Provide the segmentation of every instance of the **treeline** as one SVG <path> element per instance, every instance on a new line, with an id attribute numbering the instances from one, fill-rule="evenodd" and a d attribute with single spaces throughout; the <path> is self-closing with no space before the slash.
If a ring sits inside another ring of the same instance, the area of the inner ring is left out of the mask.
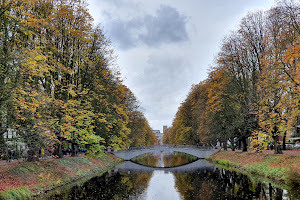
<path id="1" fill-rule="evenodd" d="M 247 138 L 251 136 L 257 140 L 258 134 L 261 141 L 255 144 L 261 146 L 271 141 L 277 145 L 280 137 L 284 143 L 290 131 L 299 124 L 300 88 L 300 5 L 292 2 L 279 2 L 276 6 L 265 12 L 259 11 L 247 14 L 241 21 L 237 30 L 226 36 L 222 44 L 221 49 L 216 58 L 216 66 L 211 68 L 207 79 L 193 86 L 185 101 L 181 104 L 173 121 L 172 127 L 167 131 L 164 137 L 164 143 L 191 144 L 216 144 L 217 140 L 227 146 L 227 140 L 233 144 L 237 142 L 243 146 L 243 150 L 247 152 Z M 279 145 L 275 149 L 276 154 L 280 152 Z"/>
<path id="2" fill-rule="evenodd" d="M 109 41 L 105 37 L 101 28 L 93 25 L 93 20 L 87 9 L 86 1 L 80 0 L 7 0 L 0 3 L 0 121 L 0 153 L 7 152 L 8 147 L 3 136 L 8 130 L 16 131 L 22 142 L 26 143 L 34 155 L 42 148 L 55 147 L 58 154 L 62 156 L 61 151 L 62 146 L 71 146 L 74 154 L 78 146 L 88 149 L 89 153 L 102 152 L 105 147 L 117 149 L 123 149 L 133 145 L 148 145 L 156 143 L 156 138 L 143 114 L 139 110 L 139 105 L 133 93 L 123 84 L 116 66 L 113 51 Z"/>

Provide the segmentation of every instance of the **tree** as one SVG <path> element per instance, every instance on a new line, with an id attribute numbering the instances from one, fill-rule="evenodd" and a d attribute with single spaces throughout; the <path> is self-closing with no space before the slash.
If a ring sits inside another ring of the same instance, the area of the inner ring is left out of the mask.
<path id="1" fill-rule="evenodd" d="M 275 153 L 282 153 L 279 143 L 279 136 L 283 136 L 283 145 L 285 148 L 285 143 L 286 135 L 290 128 L 291 128 L 289 120 L 289 113 L 293 110 L 290 103 L 289 106 L 291 92 L 293 89 L 290 84 L 289 76 L 287 76 L 286 66 L 287 64 L 284 60 L 283 56 L 287 50 L 288 46 L 293 42 L 295 36 L 291 26 L 287 19 L 282 17 L 282 12 L 281 8 L 274 8 L 268 12 L 266 23 L 266 36 L 267 44 L 265 50 L 265 54 L 263 58 L 262 72 L 258 82 L 260 98 L 259 103 L 259 113 L 258 113 L 261 129 L 274 139 L 275 149 Z"/>
<path id="2" fill-rule="evenodd" d="M 149 124 L 146 118 L 143 113 L 139 110 L 140 106 L 138 101 L 134 94 L 131 92 L 129 88 L 125 87 L 126 94 L 125 101 L 126 106 L 126 110 L 128 114 L 129 120 L 127 127 L 130 129 L 130 133 L 128 137 L 130 141 L 130 146 L 144 146 L 153 145 L 158 143 L 158 141 Z"/>
<path id="3" fill-rule="evenodd" d="M 77 145 L 88 148 L 88 153 L 103 152 L 104 148 L 101 143 L 105 140 L 99 136 L 96 136 L 94 132 L 94 114 L 92 111 L 91 107 L 88 102 L 76 100 L 69 100 L 62 106 L 62 115 L 63 115 L 61 123 L 61 137 L 65 139 L 69 143 L 71 144 L 72 148 L 72 156 L 76 156 L 78 148 Z"/>
<path id="4" fill-rule="evenodd" d="M 8 112 L 14 113 L 13 118 L 12 126 L 23 139 L 31 151 L 29 161 L 34 161 L 38 159 L 37 155 L 40 148 L 44 148 L 46 143 L 51 143 L 51 138 L 53 138 L 53 132 L 51 132 L 51 128 L 47 122 L 50 117 L 50 114 L 47 108 L 50 101 L 50 99 L 41 86 L 40 82 L 45 76 L 49 75 L 49 67 L 45 62 L 47 58 L 43 55 L 39 49 L 27 50 L 23 53 L 21 65 L 18 69 L 19 74 L 16 87 L 13 91 L 13 98 L 11 110 L 8 110 Z"/>
<path id="5" fill-rule="evenodd" d="M 21 45 L 19 35 L 15 32 L 20 31 L 18 17 L 14 15 L 11 11 L 16 8 L 20 7 L 20 2 L 13 0 L 8 1 L 1 1 L 0 4 L 0 67 L 0 151 L 5 154 L 7 150 L 7 146 L 3 137 L 5 132 L 7 132 L 11 125 L 13 119 L 12 115 L 8 110 L 10 109 L 12 98 L 12 92 L 15 87 L 16 79 L 15 81 L 16 73 L 16 67 L 18 66 L 17 57 L 19 53 L 16 47 L 17 46 Z"/>
<path id="6" fill-rule="evenodd" d="M 193 143 L 198 140 L 202 142 L 211 143 L 219 137 L 225 145 L 229 139 L 234 149 L 235 137 L 243 144 L 243 151 L 247 151 L 247 138 L 252 135 L 263 134 L 272 138 L 277 144 L 282 135 L 283 145 L 290 129 L 298 125 L 300 117 L 300 90 L 299 51 L 300 32 L 299 25 L 300 19 L 299 4 L 289 1 L 282 1 L 275 7 L 265 12 L 260 11 L 247 14 L 241 21 L 238 30 L 228 35 L 224 40 L 217 58 L 216 68 L 212 68 L 207 79 L 194 86 L 186 99 L 179 108 L 172 126 L 164 138 L 165 142 L 173 143 L 178 142 L 183 143 Z M 280 149 L 278 144 L 275 149 L 275 153 L 280 153 Z"/>
<path id="7" fill-rule="evenodd" d="M 232 79 L 226 68 L 220 68 L 216 69 L 210 73 L 208 81 L 207 93 L 208 97 L 207 103 L 208 119 L 207 117 L 208 122 L 209 132 L 217 138 L 222 142 L 225 149 L 227 148 L 227 141 L 231 139 L 233 149 L 234 151 L 234 145 L 233 143 L 236 131 L 239 127 L 237 126 L 239 121 L 238 115 L 239 109 L 238 111 L 239 106 L 235 95 L 231 80 Z"/>
<path id="8" fill-rule="evenodd" d="M 91 18 L 85 2 L 80 0 L 25 0 L 19 1 L 12 0 L 1 2 L 0 13 L 1 24 L 0 37 L 0 109 L 1 137 L 8 127 L 16 130 L 32 151 L 33 158 L 40 148 L 56 147 L 56 151 L 62 158 L 61 147 L 71 145 L 73 150 L 73 156 L 78 145 L 87 148 L 89 153 L 101 152 L 104 145 L 118 149 L 127 147 L 131 144 L 128 137 L 130 133 L 129 122 L 131 127 L 138 127 L 137 123 L 141 123 L 142 128 L 145 132 L 145 144 L 151 144 L 156 141 L 144 116 L 139 120 L 130 122 L 130 106 L 135 106 L 128 103 L 130 90 L 123 84 L 115 67 L 113 51 L 109 42 L 105 37 L 102 30 L 99 26 L 93 27 Z M 6 147 L 0 138 L 1 150 Z"/>

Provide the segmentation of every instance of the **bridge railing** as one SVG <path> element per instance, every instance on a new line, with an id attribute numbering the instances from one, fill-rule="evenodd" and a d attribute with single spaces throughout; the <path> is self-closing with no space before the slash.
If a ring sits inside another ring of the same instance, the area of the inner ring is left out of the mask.
<path id="1" fill-rule="evenodd" d="M 214 147 L 208 146 L 192 145 L 179 145 L 173 144 L 169 145 L 166 144 L 162 145 L 155 145 L 147 146 L 131 147 L 127 148 L 129 149 L 123 150 L 119 150 L 122 151 L 130 151 L 137 150 L 148 149 L 152 149 L 156 148 L 154 149 L 167 148 L 185 148 L 196 149 L 209 150 L 214 149 Z"/>

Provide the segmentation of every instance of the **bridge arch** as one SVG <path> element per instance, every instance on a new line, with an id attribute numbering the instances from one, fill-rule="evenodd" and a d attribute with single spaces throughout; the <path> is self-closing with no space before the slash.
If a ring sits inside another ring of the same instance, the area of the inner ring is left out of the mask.
<path id="1" fill-rule="evenodd" d="M 215 166 L 207 162 L 203 159 L 199 159 L 196 161 L 192 162 L 188 164 L 183 165 L 174 167 L 166 167 L 168 168 L 160 167 L 152 167 L 138 164 L 131 161 L 126 161 L 121 164 L 115 168 L 116 170 L 121 171 L 140 172 L 151 172 L 155 171 L 174 172 L 183 172 L 204 170 L 213 169 Z"/>
<path id="2" fill-rule="evenodd" d="M 156 146 L 133 148 L 126 151 L 117 151 L 111 152 L 116 156 L 128 161 L 135 157 L 148 153 L 172 152 L 176 151 L 179 152 L 186 153 L 197 157 L 201 159 L 205 159 L 204 158 L 213 154 L 220 150 L 218 149 L 208 148 L 204 147 L 185 145 L 158 145 Z"/>

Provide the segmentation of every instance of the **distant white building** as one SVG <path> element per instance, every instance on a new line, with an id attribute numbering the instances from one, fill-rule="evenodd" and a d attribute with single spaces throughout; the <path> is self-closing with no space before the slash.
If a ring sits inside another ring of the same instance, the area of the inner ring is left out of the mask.
<path id="1" fill-rule="evenodd" d="M 163 132 L 162 134 L 160 131 L 161 130 L 153 130 L 153 132 L 157 138 L 158 140 L 158 144 L 161 145 L 162 145 Z"/>
<path id="2" fill-rule="evenodd" d="M 291 129 L 289 133 L 289 137 L 287 141 L 291 143 L 295 143 L 300 142 L 300 125 L 298 125 L 292 128 Z"/>
<path id="3" fill-rule="evenodd" d="M 14 150 L 18 150 L 20 151 L 24 149 L 25 149 L 26 145 L 26 144 L 20 141 L 20 139 L 15 130 L 9 128 L 8 127 L 7 132 L 4 133 L 3 137 L 6 142 L 6 143 L 10 149 Z"/>

